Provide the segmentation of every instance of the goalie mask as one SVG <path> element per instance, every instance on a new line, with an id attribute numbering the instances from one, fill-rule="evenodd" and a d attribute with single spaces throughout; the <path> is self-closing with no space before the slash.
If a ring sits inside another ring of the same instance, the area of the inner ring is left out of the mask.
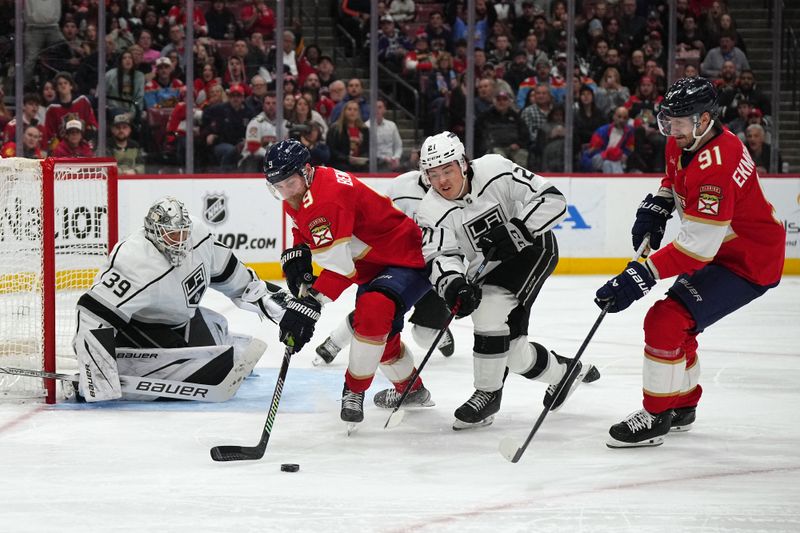
<path id="1" fill-rule="evenodd" d="M 190 238 L 192 226 L 192 222 L 183 203 L 173 197 L 168 196 L 160 199 L 151 206 L 144 220 L 145 235 L 173 266 L 179 266 L 187 254 L 190 244 Z"/>
<path id="2" fill-rule="evenodd" d="M 466 180 L 467 168 L 467 162 L 464 147 L 458 136 L 451 132 L 447 131 L 428 137 L 424 142 L 420 151 L 419 167 L 422 174 L 423 181 L 427 187 L 431 186 L 427 171 L 432 168 L 438 167 L 452 161 L 458 161 L 461 168 L 462 174 Z"/>

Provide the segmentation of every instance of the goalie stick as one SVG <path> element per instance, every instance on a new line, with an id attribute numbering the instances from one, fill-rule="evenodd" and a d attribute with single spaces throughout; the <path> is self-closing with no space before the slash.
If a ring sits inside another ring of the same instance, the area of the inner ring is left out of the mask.
<path id="1" fill-rule="evenodd" d="M 401 423 L 405 415 L 405 411 L 399 410 L 411 390 L 413 384 L 415 383 L 424 367 L 442 338 L 450 324 L 455 317 L 460 307 L 460 301 L 456 301 L 445 323 L 438 333 L 423 359 L 409 380 L 409 384 L 400 396 L 398 403 L 390 414 L 384 426 L 384 429 L 393 428 Z M 478 279 L 494 255 L 495 249 L 491 248 L 484 257 L 484 259 L 477 268 L 470 282 L 472 284 L 478 283 Z"/>
<path id="2" fill-rule="evenodd" d="M 604 307 L 580 347 L 576 355 L 569 364 L 552 398 L 545 406 L 525 440 L 521 443 L 512 437 L 506 437 L 501 440 L 499 447 L 500 452 L 506 460 L 515 463 L 519 461 L 552 407 L 553 402 L 560 397 L 563 388 L 577 368 L 578 362 L 607 313 L 613 301 L 608 301 Z M 649 242 L 649 234 L 647 234 L 631 260 L 636 261 L 645 255 Z"/>

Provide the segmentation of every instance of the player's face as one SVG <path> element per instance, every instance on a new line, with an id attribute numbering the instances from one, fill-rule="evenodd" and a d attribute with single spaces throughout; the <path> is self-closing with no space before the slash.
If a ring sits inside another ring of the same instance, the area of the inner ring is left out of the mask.
<path id="1" fill-rule="evenodd" d="M 294 175 L 282 181 L 272 185 L 275 191 L 281 199 L 287 201 L 290 205 L 296 209 L 299 205 L 301 200 L 307 189 L 305 179 L 299 174 L 294 174 Z"/>
<path id="2" fill-rule="evenodd" d="M 443 165 L 427 170 L 427 175 L 433 188 L 444 198 L 450 200 L 454 200 L 460 198 L 463 194 L 465 189 L 464 184 L 465 178 L 462 173 L 460 165 L 457 161 L 452 161 Z"/>
<path id="3" fill-rule="evenodd" d="M 695 116 L 679 117 L 668 117 L 659 112 L 658 119 L 659 128 L 662 134 L 668 137 L 674 137 L 677 145 L 681 148 L 685 148 L 695 141 L 693 135 L 695 124 Z"/>

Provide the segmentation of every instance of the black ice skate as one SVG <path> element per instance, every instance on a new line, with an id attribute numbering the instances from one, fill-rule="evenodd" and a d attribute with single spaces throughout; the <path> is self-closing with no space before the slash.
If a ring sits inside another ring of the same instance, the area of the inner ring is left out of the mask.
<path id="1" fill-rule="evenodd" d="M 609 433 L 611 437 L 607 442 L 608 448 L 623 448 L 657 446 L 663 444 L 664 436 L 669 432 L 673 417 L 674 411 L 668 410 L 658 414 L 652 414 L 643 409 L 629 415 L 621 422 L 611 426 Z"/>
<path id="2" fill-rule="evenodd" d="M 674 409 L 674 415 L 671 422 L 670 432 L 686 432 L 690 430 L 696 418 L 696 406 L 692 406 Z"/>
<path id="3" fill-rule="evenodd" d="M 404 407 L 430 407 L 436 405 L 431 399 L 431 394 L 423 385 L 415 391 L 409 392 L 402 405 Z M 375 405 L 381 408 L 392 409 L 396 408 L 402 394 L 394 388 L 390 388 L 376 393 L 373 399 Z"/>
<path id="4" fill-rule="evenodd" d="M 544 396 L 543 403 L 545 407 L 550 405 L 550 411 L 556 411 L 560 409 L 564 403 L 573 393 L 578 386 L 584 381 L 587 374 L 595 367 L 589 363 L 583 364 L 579 360 L 569 379 L 566 373 L 558 383 L 549 385 Z M 565 383 L 561 390 L 560 394 L 554 400 L 553 398 L 562 382 Z M 571 360 L 567 359 L 567 364 Z"/>
<path id="5" fill-rule="evenodd" d="M 468 429 L 490 425 L 494 421 L 494 416 L 499 410 L 502 397 L 502 388 L 496 391 L 490 392 L 476 390 L 468 401 L 467 401 L 455 411 L 455 415 L 456 419 L 453 425 L 453 430 L 459 430 Z"/>
<path id="6" fill-rule="evenodd" d="M 438 349 L 444 357 L 449 357 L 453 355 L 455 346 L 454 338 L 449 328 L 447 328 L 444 335 L 441 340 L 439 344 Z"/>
<path id="7" fill-rule="evenodd" d="M 591 365 L 591 369 L 587 372 L 582 381 L 582 383 L 591 383 L 600 379 L 601 375 L 599 371 L 595 365 Z M 564 364 L 568 364 L 571 360 L 570 358 L 556 354 L 555 352 L 552 352 L 555 357 L 559 363 Z"/>
<path id="8" fill-rule="evenodd" d="M 364 417 L 363 406 L 364 392 L 357 393 L 349 390 L 345 384 L 342 395 L 341 419 L 346 422 L 355 424 L 363 421 Z"/>
<path id="9" fill-rule="evenodd" d="M 322 364 L 330 364 L 335 358 L 341 350 L 332 340 L 331 337 L 327 337 L 323 343 L 315 349 L 317 356 L 312 362 L 314 366 L 318 366 Z"/>

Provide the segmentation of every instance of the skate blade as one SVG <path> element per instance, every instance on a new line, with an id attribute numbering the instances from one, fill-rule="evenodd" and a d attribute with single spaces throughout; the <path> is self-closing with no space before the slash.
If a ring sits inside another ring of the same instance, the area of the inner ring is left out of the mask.
<path id="1" fill-rule="evenodd" d="M 346 433 L 348 437 L 352 435 L 357 432 L 358 428 L 358 423 L 348 422 L 346 425 Z"/>
<path id="2" fill-rule="evenodd" d="M 677 432 L 675 433 L 688 432 L 692 427 L 693 423 L 689 423 L 691 424 L 677 425 L 679 426 L 673 426 L 670 428 L 670 432 Z"/>
<path id="3" fill-rule="evenodd" d="M 607 447 L 614 449 L 646 447 L 653 447 L 662 445 L 665 439 L 664 436 L 660 436 L 634 443 L 620 441 L 611 437 L 606 443 Z"/>
<path id="4" fill-rule="evenodd" d="M 452 427 L 456 431 L 478 428 L 488 426 L 492 424 L 495 417 L 494 415 L 490 415 L 490 416 L 478 422 L 474 423 L 469 423 L 456 419 Z"/>
<path id="5" fill-rule="evenodd" d="M 318 355 L 316 355 L 314 359 L 312 361 L 312 365 L 316 367 L 317 366 L 325 366 L 329 364 L 324 358 Z"/>

